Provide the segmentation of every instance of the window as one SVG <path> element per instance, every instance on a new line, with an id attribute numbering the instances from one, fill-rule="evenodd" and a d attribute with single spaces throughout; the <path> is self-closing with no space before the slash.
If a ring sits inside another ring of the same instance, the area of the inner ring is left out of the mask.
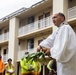
<path id="1" fill-rule="evenodd" d="M 2 33 L 2 29 L 0 29 L 0 36 Z"/>
<path id="2" fill-rule="evenodd" d="M 43 24 L 43 15 L 40 15 L 39 17 L 38 28 L 41 28 Z"/>
<path id="3" fill-rule="evenodd" d="M 50 12 L 46 13 L 45 14 L 45 18 L 50 16 Z"/>
<path id="4" fill-rule="evenodd" d="M 32 30 L 33 28 L 34 30 L 34 16 L 33 16 L 29 18 L 28 19 L 28 25 L 29 23 L 28 27 L 28 31 Z"/>
<path id="5" fill-rule="evenodd" d="M 8 30 L 6 30 L 8 29 L 4 30 L 4 39 L 7 40 L 8 36 L 8 32 L 7 34 Z"/>
<path id="6" fill-rule="evenodd" d="M 4 29 L 4 33 L 7 33 L 8 32 L 7 28 L 5 31 Z"/>
<path id="7" fill-rule="evenodd" d="M 34 16 L 30 17 L 28 19 L 28 24 L 35 22 L 34 21 Z"/>
<path id="8" fill-rule="evenodd" d="M 20 41 L 18 44 L 18 51 L 20 51 Z"/>
<path id="9" fill-rule="evenodd" d="M 40 40 L 38 40 L 38 45 L 44 40 L 42 39 Z"/>
<path id="10" fill-rule="evenodd" d="M 39 20 L 42 20 L 43 19 L 43 15 L 40 15 L 39 18 Z"/>
<path id="11" fill-rule="evenodd" d="M 50 25 L 50 20 L 49 15 L 50 17 L 50 12 L 46 12 L 48 13 L 43 13 L 43 14 L 39 16 L 38 28 L 40 29 L 41 28 L 48 27 L 46 26 Z"/>
<path id="12" fill-rule="evenodd" d="M 6 54 L 6 50 L 5 48 L 3 54 Z"/>
<path id="13" fill-rule="evenodd" d="M 0 55 L 1 53 L 1 46 L 0 48 Z"/>
<path id="14" fill-rule="evenodd" d="M 32 38 L 30 39 L 27 40 L 28 47 L 27 45 L 28 49 L 30 49 L 34 48 L 34 39 Z"/>
<path id="15" fill-rule="evenodd" d="M 45 27 L 50 25 L 50 19 L 49 15 L 50 17 L 50 12 L 46 13 L 45 14 Z"/>
<path id="16" fill-rule="evenodd" d="M 2 29 L 0 29 L 0 40 L 2 40 Z"/>

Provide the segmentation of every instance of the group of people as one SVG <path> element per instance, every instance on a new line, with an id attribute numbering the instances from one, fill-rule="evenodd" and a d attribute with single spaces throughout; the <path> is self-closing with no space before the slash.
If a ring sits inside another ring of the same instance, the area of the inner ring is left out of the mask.
<path id="1" fill-rule="evenodd" d="M 54 14 L 52 18 L 54 25 L 58 27 L 56 31 L 53 32 L 50 36 L 40 43 L 38 47 L 37 48 L 38 53 L 40 51 L 42 47 L 46 48 L 45 54 L 47 54 L 47 55 L 52 57 L 52 58 L 56 60 L 57 64 L 57 75 L 76 75 L 76 35 L 74 31 L 70 25 L 65 21 L 65 16 L 64 14 L 59 12 L 59 13 Z M 21 69 L 21 75 L 40 75 L 41 67 L 38 61 L 34 61 L 30 62 L 32 61 L 27 61 L 27 58 L 25 58 L 20 61 Z M 1 60 L 1 56 L 0 58 L 0 75 L 2 75 L 3 71 L 4 71 L 3 67 L 4 67 L 2 62 Z M 11 68 L 9 64 L 6 66 L 6 75 L 11 74 L 9 75 L 14 75 L 12 74 L 8 71 L 10 68 Z M 10 61 L 12 60 L 8 60 L 8 64 Z M 12 68 L 14 68 L 13 66 L 12 64 Z"/>
<path id="2" fill-rule="evenodd" d="M 12 59 L 10 58 L 6 61 L 8 62 L 5 66 L 2 60 L 2 56 L 0 54 L 0 75 L 14 75 L 14 65 L 12 63 Z M 4 74 L 4 72 L 5 72 L 5 73 Z"/>

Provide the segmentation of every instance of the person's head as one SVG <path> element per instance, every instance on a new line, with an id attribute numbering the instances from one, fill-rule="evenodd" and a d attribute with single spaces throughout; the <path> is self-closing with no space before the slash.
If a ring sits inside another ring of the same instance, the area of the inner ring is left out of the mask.
<path id="1" fill-rule="evenodd" d="M 25 56 L 26 58 L 29 54 L 29 52 L 25 52 Z"/>
<path id="2" fill-rule="evenodd" d="M 54 14 L 54 16 L 52 18 L 54 25 L 59 27 L 60 24 L 65 21 L 65 15 L 62 13 L 58 13 Z"/>
<path id="3" fill-rule="evenodd" d="M 10 65 L 12 61 L 12 60 L 10 57 L 8 60 L 7 60 Z"/>

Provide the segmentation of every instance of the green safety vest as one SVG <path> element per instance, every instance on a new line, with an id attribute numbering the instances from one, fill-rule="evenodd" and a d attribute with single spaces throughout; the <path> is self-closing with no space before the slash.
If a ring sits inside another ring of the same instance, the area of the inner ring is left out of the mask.
<path id="1" fill-rule="evenodd" d="M 7 65 L 8 66 L 8 70 L 12 69 L 13 70 L 12 66 L 11 69 L 8 63 Z M 9 75 L 6 71 L 5 75 Z M 12 75 L 14 75 L 13 73 Z"/>
<path id="2" fill-rule="evenodd" d="M 50 60 L 47 66 L 47 67 L 51 73 L 52 70 L 52 67 L 51 66 L 53 62 L 53 60 Z"/>
<path id="3" fill-rule="evenodd" d="M 25 58 L 24 58 L 20 61 L 21 69 L 21 74 L 25 74 L 31 72 L 29 71 L 28 70 L 30 66 L 31 64 L 33 68 L 33 64 L 31 63 L 33 63 L 30 59 L 27 63 L 27 59 Z"/>
<path id="4" fill-rule="evenodd" d="M 34 71 L 37 72 L 41 72 L 41 63 L 39 61 L 35 61 L 33 62 L 34 66 Z"/>

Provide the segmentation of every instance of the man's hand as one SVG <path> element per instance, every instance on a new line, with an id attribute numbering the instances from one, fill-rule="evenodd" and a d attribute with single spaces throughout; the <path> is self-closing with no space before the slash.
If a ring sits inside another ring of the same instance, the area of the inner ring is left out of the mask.
<path id="1" fill-rule="evenodd" d="M 45 53 L 46 55 L 50 56 L 50 49 L 48 47 Z"/>
<path id="2" fill-rule="evenodd" d="M 42 46 L 42 51 L 45 53 L 47 50 L 47 48 L 43 47 Z"/>
<path id="3" fill-rule="evenodd" d="M 28 70 L 29 71 L 35 70 L 34 69 L 32 66 L 31 64 Z"/>
<path id="4" fill-rule="evenodd" d="M 41 47 L 39 45 L 37 48 L 37 52 L 40 52 Z"/>
<path id="5" fill-rule="evenodd" d="M 43 47 L 39 46 L 37 48 L 37 52 L 40 52 L 41 48 L 42 50 L 46 55 L 50 56 L 50 49 L 48 48 Z"/>

